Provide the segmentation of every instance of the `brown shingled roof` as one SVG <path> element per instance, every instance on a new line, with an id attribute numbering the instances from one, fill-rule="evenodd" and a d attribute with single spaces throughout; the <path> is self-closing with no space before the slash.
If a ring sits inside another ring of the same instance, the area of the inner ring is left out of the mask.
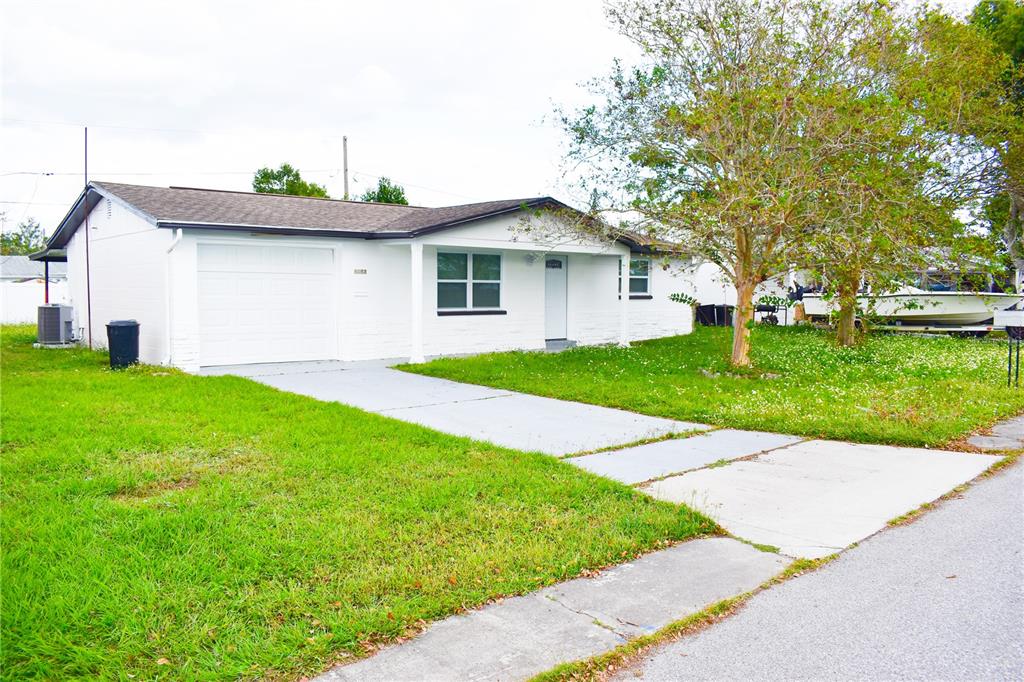
<path id="1" fill-rule="evenodd" d="M 175 187 L 165 188 L 103 182 L 94 182 L 95 187 L 112 194 L 144 212 L 157 221 L 233 225 L 249 225 L 366 232 L 380 231 L 396 220 L 407 215 L 432 210 L 417 207 L 324 199 L 309 197 Z"/>
<path id="2" fill-rule="evenodd" d="M 498 213 L 514 211 L 524 205 L 534 205 L 554 200 L 544 197 L 483 202 L 447 207 L 434 208 L 271 194 L 175 187 L 164 188 L 94 181 L 95 187 L 119 198 L 145 213 L 159 223 L 193 223 L 207 225 L 253 226 L 365 233 L 414 233 L 438 228 Z"/>

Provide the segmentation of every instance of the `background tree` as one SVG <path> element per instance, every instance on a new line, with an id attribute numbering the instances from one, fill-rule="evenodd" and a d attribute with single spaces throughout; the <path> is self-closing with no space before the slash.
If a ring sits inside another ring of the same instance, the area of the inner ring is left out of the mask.
<path id="1" fill-rule="evenodd" d="M 391 182 L 389 178 L 385 177 L 380 177 L 376 188 L 368 190 L 360 197 L 360 201 L 369 202 L 408 205 L 408 201 L 405 195 L 404 188 Z"/>
<path id="2" fill-rule="evenodd" d="M 261 193 L 329 198 L 326 188 L 320 185 L 303 180 L 299 171 L 287 163 L 283 163 L 278 169 L 274 170 L 267 167 L 261 168 L 254 174 L 252 186 L 254 192 Z"/>
<path id="3" fill-rule="evenodd" d="M 1010 59 L 1011 63 L 1000 76 L 999 80 L 1012 107 L 1016 121 L 1013 130 L 1001 139 L 997 136 L 991 143 L 999 149 L 1002 174 L 998 174 L 991 186 L 991 192 L 976 215 L 991 234 L 1000 237 L 1012 265 L 1020 272 L 1024 272 L 1024 145 L 1022 129 L 1024 125 L 1024 4 L 1018 0 L 982 0 L 974 8 L 969 18 L 970 23 L 996 44 Z M 982 112 L 981 127 L 987 127 L 988 112 Z"/>
<path id="4" fill-rule="evenodd" d="M 718 264 L 737 291 L 731 360 L 735 366 L 749 366 L 749 331 L 753 318 L 753 293 L 758 284 L 785 271 L 796 257 L 794 236 L 811 234 L 823 219 L 815 199 L 821 196 L 823 179 L 842 147 L 843 116 L 851 120 L 841 89 L 823 87 L 849 57 L 850 36 L 867 34 L 878 17 L 871 2 L 838 3 L 825 0 L 620 0 L 608 12 L 621 33 L 643 50 L 645 66 L 627 71 L 617 62 L 610 76 L 592 83 L 592 91 L 603 98 L 602 104 L 561 116 L 569 138 L 569 159 L 585 172 L 581 185 L 593 197 L 594 213 L 613 212 L 635 216 L 624 228 L 658 241 L 676 244 L 701 260 Z"/>
<path id="5" fill-rule="evenodd" d="M 1007 67 L 1007 59 L 975 30 L 950 17 L 934 11 L 905 13 L 895 5 L 880 3 L 869 9 L 875 16 L 861 26 L 861 32 L 847 34 L 845 54 L 832 74 L 822 69 L 822 108 L 813 118 L 820 123 L 814 135 L 835 140 L 820 178 L 821 186 L 807 210 L 820 216 L 811 232 L 794 237 L 803 267 L 825 275 L 827 289 L 838 301 L 837 338 L 842 345 L 854 344 L 859 290 L 866 279 L 875 293 L 885 293 L 906 282 L 910 274 L 942 261 L 955 270 L 958 258 L 969 257 L 976 267 L 984 243 L 972 238 L 954 212 L 983 193 L 1000 159 L 990 140 L 1002 139 L 1012 115 L 999 89 L 991 87 Z"/>
<path id="6" fill-rule="evenodd" d="M 38 221 L 30 217 L 20 223 L 14 231 L 0 233 L 0 254 L 7 255 L 27 255 L 39 251 L 45 247 L 46 240 L 45 235 Z"/>

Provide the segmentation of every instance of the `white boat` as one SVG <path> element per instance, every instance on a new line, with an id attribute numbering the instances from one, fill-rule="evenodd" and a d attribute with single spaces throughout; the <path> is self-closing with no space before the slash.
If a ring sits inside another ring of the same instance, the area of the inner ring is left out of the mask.
<path id="1" fill-rule="evenodd" d="M 1014 306 L 1024 307 L 1024 295 L 1020 294 L 956 291 L 927 291 L 913 287 L 905 287 L 896 293 L 858 296 L 858 309 L 882 320 L 888 325 L 903 326 L 944 326 L 955 327 L 990 324 L 996 311 L 1005 310 Z M 824 300 L 820 294 L 804 293 L 803 300 L 805 316 L 813 320 L 828 318 L 839 307 L 834 299 Z"/>

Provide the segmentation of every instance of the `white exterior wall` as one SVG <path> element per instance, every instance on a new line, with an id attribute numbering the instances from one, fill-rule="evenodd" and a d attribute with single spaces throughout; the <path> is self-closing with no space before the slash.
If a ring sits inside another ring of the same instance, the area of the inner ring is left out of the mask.
<path id="1" fill-rule="evenodd" d="M 616 342 L 618 338 L 619 301 L 618 286 L 619 266 L 618 259 L 572 255 L 568 265 L 570 309 L 569 322 L 569 338 L 583 345 Z M 693 326 L 693 315 L 691 306 L 674 302 L 669 299 L 669 294 L 685 291 L 687 282 L 677 267 L 663 268 L 659 259 L 655 256 L 651 261 L 649 284 L 649 299 L 636 297 L 629 300 L 628 337 L 630 341 L 642 340 L 691 333 Z M 633 254 L 633 258 L 647 258 L 641 254 Z"/>
<path id="2" fill-rule="evenodd" d="M 37 319 L 37 308 L 45 302 L 45 283 L 43 279 L 34 279 L 25 282 L 7 281 L 0 282 L 0 320 L 4 324 L 12 324 L 35 323 Z M 57 281 L 51 281 L 49 287 L 50 303 L 70 303 L 70 292 L 67 280 L 62 279 Z"/>
<path id="3" fill-rule="evenodd" d="M 545 345 L 545 301 L 544 297 L 545 275 L 544 260 L 529 251 L 486 248 L 435 247 L 424 248 L 424 350 L 427 355 L 464 354 L 519 349 L 542 349 Z M 474 253 L 500 253 L 502 273 L 500 297 L 501 307 L 507 315 L 473 315 L 439 316 L 437 307 L 436 260 L 438 251 L 462 251 Z"/>
<path id="4" fill-rule="evenodd" d="M 111 319 L 134 318 L 142 323 L 140 348 L 143 362 L 172 364 L 188 371 L 197 371 L 201 363 L 199 304 L 199 254 L 203 244 L 328 248 L 334 250 L 334 310 L 324 312 L 337 318 L 337 359 L 346 361 L 409 357 L 411 353 L 411 241 L 263 235 L 238 232 L 185 230 L 169 255 L 176 231 L 156 228 L 116 203 L 107 206 L 105 200 L 92 212 L 90 249 L 92 266 L 93 329 L 95 346 L 106 346 L 105 323 Z M 619 258 L 629 253 L 624 245 L 574 243 L 555 247 L 514 239 L 511 230 L 520 219 L 515 215 L 482 221 L 417 238 L 423 245 L 423 352 L 428 355 L 452 355 L 516 349 L 543 349 L 545 344 L 545 255 L 567 255 L 567 337 L 581 344 L 618 342 L 621 305 L 618 293 Z M 437 315 L 436 259 L 438 250 L 502 254 L 501 315 Z M 684 289 L 675 271 L 662 271 L 654 260 L 651 273 L 651 299 L 628 301 L 628 338 L 634 340 L 689 333 L 693 328 L 690 307 L 669 301 L 668 294 Z M 68 269 L 77 327 L 85 326 L 84 230 L 78 230 L 68 246 Z"/>
<path id="5" fill-rule="evenodd" d="M 76 333 L 87 343 L 88 300 L 92 302 L 92 342 L 94 348 L 107 348 L 106 323 L 116 319 L 136 319 L 140 324 L 140 358 L 141 362 L 157 364 L 166 361 L 166 324 L 165 251 L 171 240 L 170 231 L 158 229 L 146 220 L 115 201 L 104 199 L 90 213 L 89 252 L 91 294 L 87 295 L 84 223 L 75 233 L 67 246 L 71 301 L 74 311 Z"/>
<path id="6" fill-rule="evenodd" d="M 344 240 L 341 247 L 340 310 L 341 358 L 347 360 L 358 360 L 405 357 L 409 355 L 411 336 L 410 314 L 411 261 L 408 245 L 392 246 L 386 241 Z"/>
<path id="7" fill-rule="evenodd" d="M 618 293 L 619 258 L 630 251 L 623 245 L 572 243 L 553 245 L 526 241 L 511 230 L 520 222 L 519 214 L 482 221 L 422 239 L 437 246 L 425 248 L 424 279 L 425 300 L 424 327 L 425 351 L 427 355 L 472 353 L 499 350 L 544 348 L 545 271 L 544 260 L 547 255 L 567 255 L 567 338 L 583 345 L 618 342 L 620 303 Z M 502 252 L 502 307 L 508 315 L 495 315 L 438 317 L 436 306 L 436 251 Z M 677 271 L 662 271 L 653 260 L 650 285 L 652 298 L 648 300 L 635 299 L 628 302 L 628 339 L 637 340 L 688 333 L 693 330 L 691 307 L 670 301 L 667 294 L 681 290 L 683 282 L 676 277 Z"/>

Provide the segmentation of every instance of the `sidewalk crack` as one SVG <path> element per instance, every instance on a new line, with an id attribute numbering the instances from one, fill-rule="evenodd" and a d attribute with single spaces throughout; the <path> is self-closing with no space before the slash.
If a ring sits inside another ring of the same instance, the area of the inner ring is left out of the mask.
<path id="1" fill-rule="evenodd" d="M 497 399 L 516 395 L 513 393 L 504 393 L 496 395 L 458 400 L 451 400 L 432 403 L 428 403 L 384 409 L 376 411 L 379 414 L 387 413 L 420 408 L 449 405 Z"/>
<path id="2" fill-rule="evenodd" d="M 605 622 L 602 617 L 584 610 L 575 609 L 570 606 L 556 597 L 551 595 L 544 595 L 545 598 L 571 612 L 589 618 L 594 625 L 610 631 L 626 642 L 630 639 L 629 633 L 621 631 L 615 626 Z M 635 627 L 640 627 L 632 623 L 616 618 L 616 620 L 625 625 L 629 625 Z"/>

